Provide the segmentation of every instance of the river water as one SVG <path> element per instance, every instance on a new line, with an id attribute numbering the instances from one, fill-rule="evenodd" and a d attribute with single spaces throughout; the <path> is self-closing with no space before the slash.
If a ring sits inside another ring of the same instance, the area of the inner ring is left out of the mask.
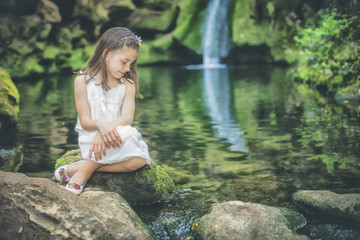
<path id="1" fill-rule="evenodd" d="M 189 69 L 181 67 L 139 67 L 140 88 L 145 99 L 137 101 L 134 125 L 142 134 L 149 147 L 151 157 L 164 167 L 179 189 L 172 199 L 162 204 L 133 207 L 158 239 L 185 239 L 193 234 L 191 229 L 199 217 L 205 214 L 212 205 L 223 201 L 238 200 L 296 209 L 290 196 L 298 190 L 309 189 L 320 190 L 327 189 L 339 193 L 360 193 L 360 140 L 359 104 L 322 96 L 318 93 L 294 82 L 288 76 L 289 69 L 285 68 L 252 65 L 214 69 Z M 76 118 L 73 93 L 73 75 L 62 75 L 38 79 L 28 79 L 17 84 L 21 97 L 19 122 L 16 129 L 7 129 L 1 133 L 0 140 L 1 170 L 22 172 L 30 176 L 51 177 L 56 159 L 69 150 L 77 148 L 77 135 L 74 129 Z M 360 235 L 355 228 L 309 217 L 310 224 L 301 232 L 313 239 L 359 239 Z"/>

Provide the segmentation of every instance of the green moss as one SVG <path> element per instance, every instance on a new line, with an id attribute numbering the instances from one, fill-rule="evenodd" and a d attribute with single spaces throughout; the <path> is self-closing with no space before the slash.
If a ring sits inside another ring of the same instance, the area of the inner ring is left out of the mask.
<path id="1" fill-rule="evenodd" d="M 60 52 L 58 48 L 52 45 L 50 45 L 46 47 L 43 53 L 43 57 L 46 59 L 55 59 L 57 55 L 58 57 L 59 52 Z"/>
<path id="2" fill-rule="evenodd" d="M 23 64 L 24 69 L 23 76 L 25 76 L 29 74 L 31 72 L 40 73 L 44 72 L 44 68 L 43 66 L 39 64 L 40 59 L 36 56 L 30 56 L 29 55 Z"/>
<path id="3" fill-rule="evenodd" d="M 155 161 L 152 161 L 150 166 L 146 166 L 145 168 L 141 170 L 136 172 L 137 181 L 140 183 L 144 183 L 150 179 L 154 184 L 153 185 L 156 191 L 156 193 L 160 194 L 163 196 L 168 197 L 167 195 L 175 190 L 176 188 L 173 182 L 169 176 L 160 166 L 155 163 Z"/>
<path id="4" fill-rule="evenodd" d="M 196 53 L 201 54 L 202 31 L 201 30 L 206 14 L 207 5 L 208 1 L 204 1 L 198 0 L 194 1 L 188 0 L 180 4 L 180 14 L 177 20 L 177 26 L 172 35 L 177 39 L 184 45 L 195 51 Z"/>
<path id="5" fill-rule="evenodd" d="M 0 68 L 0 115 L 5 115 L 9 116 L 11 121 L 17 121 L 18 119 L 19 105 L 20 97 L 17 89 L 15 85 L 12 81 L 8 73 L 1 66 Z"/>
<path id="6" fill-rule="evenodd" d="M 177 8 L 171 8 L 171 9 L 164 11 L 157 11 L 146 9 L 139 9 L 134 12 L 131 17 L 132 21 L 132 25 L 134 28 L 138 28 L 150 30 L 161 31 L 166 31 L 170 26 L 173 22 L 175 17 L 178 10 Z"/>
<path id="7" fill-rule="evenodd" d="M 242 46 L 246 45 L 255 46 L 265 44 L 270 48 L 271 55 L 275 61 L 285 60 L 286 55 L 285 52 L 286 47 L 285 46 L 289 34 L 286 29 L 282 20 L 276 19 L 274 16 L 275 8 L 275 4 L 269 2 L 264 10 L 259 12 L 258 13 L 253 1 L 245 0 L 234 1 L 234 2 L 230 16 L 232 35 L 231 33 L 233 43 L 238 46 Z M 263 20 L 259 22 L 258 15 L 264 15 Z"/>
<path id="8" fill-rule="evenodd" d="M 232 14 L 232 40 L 236 45 L 241 46 L 246 44 L 251 45 L 257 45 L 264 44 L 268 36 L 268 31 L 269 27 L 268 23 L 264 23 L 258 24 L 254 18 L 255 10 L 253 5 L 251 1 L 245 0 L 238 1 L 234 1 L 233 9 Z"/>
<path id="9" fill-rule="evenodd" d="M 80 150 L 72 150 L 70 151 L 69 151 L 61 157 L 60 158 L 56 160 L 55 167 L 55 169 L 61 166 L 66 165 L 68 164 L 77 162 L 83 160 L 83 158 L 81 156 Z"/>

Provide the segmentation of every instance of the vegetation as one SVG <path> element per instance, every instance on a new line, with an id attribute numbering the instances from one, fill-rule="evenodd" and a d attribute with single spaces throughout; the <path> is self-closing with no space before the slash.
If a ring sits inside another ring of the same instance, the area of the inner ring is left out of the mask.
<path id="1" fill-rule="evenodd" d="M 320 10 L 318 14 L 320 17 L 320 22 L 318 26 L 308 26 L 298 29 L 298 34 L 294 37 L 295 45 L 297 68 L 295 69 L 294 76 L 303 81 L 315 86 L 319 89 L 327 92 L 334 93 L 341 88 L 351 87 L 355 92 L 359 88 L 360 58 L 360 42 L 355 37 L 359 30 L 357 22 L 358 16 L 349 16 L 344 14 L 340 14 L 337 9 L 327 10 Z"/>
<path id="2" fill-rule="evenodd" d="M 18 91 L 16 87 L 12 81 L 8 73 L 1 67 L 0 68 L 0 128 L 1 130 L 2 121 L 1 121 L 4 117 L 5 115 L 5 118 L 9 118 L 10 121 L 15 122 L 18 120 L 19 106 L 20 97 Z"/>

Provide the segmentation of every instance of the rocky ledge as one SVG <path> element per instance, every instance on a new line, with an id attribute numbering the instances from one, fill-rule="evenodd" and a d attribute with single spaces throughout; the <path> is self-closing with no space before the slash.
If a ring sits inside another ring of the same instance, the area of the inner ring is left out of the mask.
<path id="1" fill-rule="evenodd" d="M 128 239 L 153 239 L 152 235 L 143 223 L 125 200 L 117 193 L 101 191 L 100 190 L 87 188 L 85 192 L 78 196 L 66 190 L 60 185 L 48 179 L 42 178 L 31 178 L 19 173 L 0 172 L 0 239 Z"/>

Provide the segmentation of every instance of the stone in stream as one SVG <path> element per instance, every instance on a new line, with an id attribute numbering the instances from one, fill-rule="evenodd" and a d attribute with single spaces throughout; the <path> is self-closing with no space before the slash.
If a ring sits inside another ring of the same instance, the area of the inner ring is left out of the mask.
<path id="1" fill-rule="evenodd" d="M 303 190 L 297 192 L 293 194 L 293 198 L 294 202 L 300 206 L 301 208 L 319 212 L 319 213 L 338 218 L 345 219 L 351 221 L 355 221 L 360 224 L 360 194 L 337 194 L 333 192 L 325 190 L 319 190 L 315 191 L 307 190 Z"/>
<path id="2" fill-rule="evenodd" d="M 199 224 L 196 231 L 200 239 L 217 239 L 221 240 L 225 239 L 230 240 L 265 240 L 269 239 L 284 240 L 309 239 L 305 236 L 296 234 L 294 231 L 306 225 L 306 219 L 301 214 L 286 208 L 281 208 L 271 207 L 259 204 L 247 203 L 239 201 L 231 201 L 216 205 L 211 211 L 210 213 L 200 218 Z"/>
<path id="3" fill-rule="evenodd" d="M 170 197 L 171 193 L 175 190 L 175 186 L 173 182 L 166 172 L 158 165 L 153 160 L 150 166 L 146 166 L 132 173 L 94 173 L 89 180 L 85 189 L 88 187 L 96 187 L 104 190 L 118 193 L 127 200 L 130 204 L 145 203 L 152 203 L 161 201 Z M 56 161 L 55 168 L 67 164 L 82 160 L 80 150 L 73 150 L 68 152 Z"/>
<path id="4" fill-rule="evenodd" d="M 76 195 L 64 189 L 63 187 L 49 179 L 41 178 L 31 178 L 19 173 L 0 172 L 0 239 L 153 239 L 152 235 L 143 223 L 129 205 L 120 195 L 115 193 L 96 190 L 88 190 L 80 195 Z"/>

